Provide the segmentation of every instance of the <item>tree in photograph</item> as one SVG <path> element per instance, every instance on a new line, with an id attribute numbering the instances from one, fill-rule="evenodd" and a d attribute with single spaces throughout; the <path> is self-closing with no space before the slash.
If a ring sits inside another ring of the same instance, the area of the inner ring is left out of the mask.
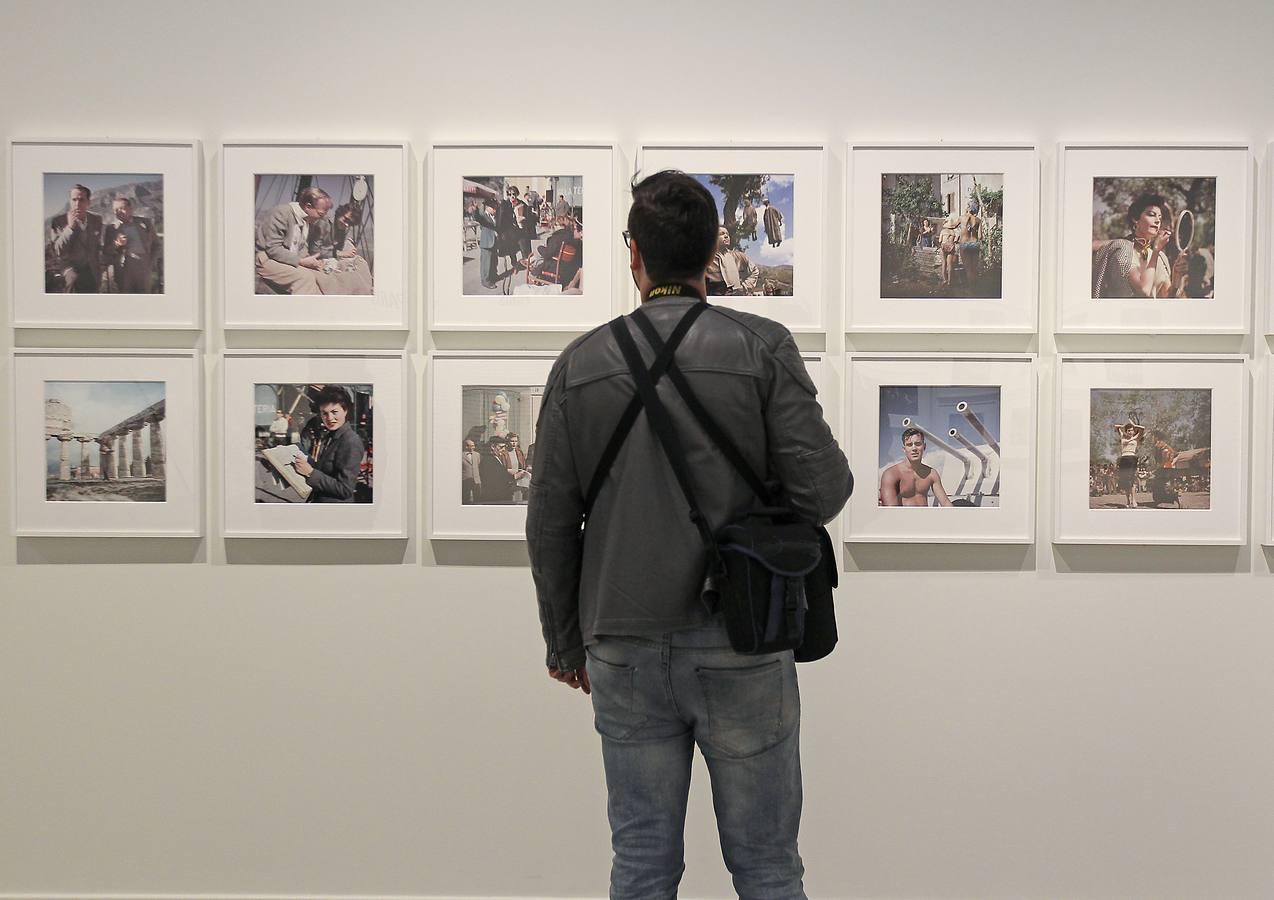
<path id="1" fill-rule="evenodd" d="M 887 187 L 882 190 L 882 210 L 887 221 L 890 214 L 894 216 L 896 224 L 893 233 L 894 242 L 903 247 L 912 247 L 919 232 L 920 219 L 931 216 L 941 216 L 943 212 L 941 202 L 934 192 L 932 186 L 932 175 L 898 175 L 892 188 Z"/>
<path id="2" fill-rule="evenodd" d="M 720 189 L 723 195 L 722 221 L 730 236 L 732 246 L 741 249 L 746 249 L 746 245 L 741 238 L 739 232 L 741 221 L 739 214 L 740 205 L 745 200 L 750 202 L 759 201 L 764 195 L 764 187 L 770 179 L 769 175 L 730 174 L 732 175 L 709 175 L 709 182 Z"/>
<path id="3" fill-rule="evenodd" d="M 1147 429 L 1143 452 L 1160 437 L 1179 452 L 1212 447 L 1211 424 L 1212 398 L 1210 389 L 1147 388 L 1143 389 L 1094 389 L 1091 395 L 1090 460 L 1094 463 L 1117 461 L 1119 454 L 1119 445 L 1114 426 L 1127 422 L 1130 416 Z"/>
<path id="4" fill-rule="evenodd" d="M 1094 238 L 1109 240 L 1127 235 L 1130 229 L 1126 218 L 1131 204 L 1140 194 L 1147 193 L 1161 195 L 1170 207 L 1169 214 L 1174 217 L 1183 209 L 1190 209 L 1195 218 L 1194 248 L 1212 247 L 1215 242 L 1216 177 L 1117 177 L 1119 178 L 1094 178 Z"/>

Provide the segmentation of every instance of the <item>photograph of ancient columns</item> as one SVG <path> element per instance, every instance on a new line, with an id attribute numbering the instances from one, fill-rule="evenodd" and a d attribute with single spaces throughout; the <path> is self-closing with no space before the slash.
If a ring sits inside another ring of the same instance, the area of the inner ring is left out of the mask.
<path id="1" fill-rule="evenodd" d="M 1000 503 L 1000 434 L 1001 388 L 994 386 L 880 386 L 879 463 L 879 506 L 916 507 L 998 507 Z"/>
<path id="2" fill-rule="evenodd" d="M 45 423 L 45 462 L 46 500 L 62 502 L 164 502 L 166 498 L 164 423 L 166 412 L 165 383 L 132 381 L 45 381 L 44 385 Z"/>

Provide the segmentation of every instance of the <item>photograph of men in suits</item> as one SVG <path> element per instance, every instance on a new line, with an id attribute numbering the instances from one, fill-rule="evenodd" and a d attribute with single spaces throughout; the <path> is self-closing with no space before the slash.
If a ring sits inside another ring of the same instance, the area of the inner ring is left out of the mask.
<path id="1" fill-rule="evenodd" d="M 466 296 L 512 295 L 559 295 L 569 291 L 580 292 L 572 286 L 582 267 L 583 177 L 578 175 L 545 175 L 511 176 L 467 175 L 462 178 L 461 236 L 462 240 L 461 269 L 462 293 Z M 563 244 L 570 247 L 562 256 Z"/>
<path id="2" fill-rule="evenodd" d="M 164 294 L 163 250 L 164 176 L 160 174 L 81 172 L 47 172 L 43 173 L 45 293 L 134 294 Z"/>
<path id="3" fill-rule="evenodd" d="M 84 185 L 76 183 L 68 192 L 66 212 L 54 216 L 50 225 L 47 240 L 53 263 L 53 271 L 60 279 L 60 293 L 101 293 L 101 254 L 103 223 L 102 216 L 89 210 L 92 191 Z"/>

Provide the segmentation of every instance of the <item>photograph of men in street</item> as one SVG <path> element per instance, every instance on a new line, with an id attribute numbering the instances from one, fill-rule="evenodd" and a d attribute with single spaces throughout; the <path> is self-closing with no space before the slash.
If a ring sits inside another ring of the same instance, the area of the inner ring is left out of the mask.
<path id="1" fill-rule="evenodd" d="M 1211 389 L 1157 388 L 1131 389 L 1092 389 L 1090 393 L 1090 438 L 1089 509 L 1210 509 L 1212 394 Z"/>
<path id="2" fill-rule="evenodd" d="M 583 267 L 583 178 L 579 176 L 473 176 L 462 178 L 462 287 L 465 296 L 504 295 L 557 295 L 582 293 Z"/>
<path id="3" fill-rule="evenodd" d="M 163 294 L 164 289 L 163 266 L 163 176 L 159 174 L 44 173 L 45 293 Z"/>
<path id="4" fill-rule="evenodd" d="M 369 384 L 305 384 L 267 383 L 254 386 L 255 503 L 373 503 L 373 386 Z"/>
<path id="5" fill-rule="evenodd" d="M 374 288 L 375 193 L 373 175 L 297 175 L 259 174 L 254 176 L 255 220 L 254 273 L 256 295 L 328 295 L 341 296 L 372 295 Z"/>
<path id="6" fill-rule="evenodd" d="M 626 409 L 640 395 L 613 329 L 600 327 L 571 345 L 555 363 L 543 395 L 526 532 L 544 639 L 547 677 L 592 696 L 595 730 L 600 734 L 613 848 L 610 897 L 675 897 L 684 868 L 684 828 L 695 744 L 707 763 L 722 853 L 739 897 L 803 898 L 803 864 L 796 844 L 803 800 L 799 748 L 799 693 L 793 651 L 744 656 L 734 650 L 712 591 L 704 591 L 710 551 L 642 403 L 593 493 L 589 487 Z M 634 184 L 624 240 L 652 337 L 630 315 L 620 319 L 647 367 L 678 326 L 675 369 L 699 398 L 710 398 L 712 417 L 754 476 L 775 483 L 793 515 L 814 525 L 838 514 L 853 488 L 848 464 L 825 420 L 795 341 L 784 325 L 703 301 L 708 292 L 707 271 L 719 248 L 720 208 L 712 193 L 691 175 L 664 170 Z M 651 388 L 668 407 L 705 531 L 736 521 L 760 502 L 746 479 L 680 399 L 672 377 L 663 377 Z M 581 535 L 589 493 L 595 498 Z"/>
<path id="7" fill-rule="evenodd" d="M 881 298 L 899 299 L 950 298 L 1002 299 L 1004 211 L 1004 177 L 1002 173 L 951 173 L 891 174 L 882 174 L 881 231 Z"/>
<path id="8" fill-rule="evenodd" d="M 709 264 L 707 277 L 708 293 L 713 296 L 792 296 L 795 247 L 793 210 L 795 178 L 789 174 L 698 174 L 691 176 L 709 191 L 718 210 L 719 224 L 716 251 Z"/>
<path id="9" fill-rule="evenodd" d="M 878 505 L 890 507 L 995 507 L 1000 505 L 1001 417 L 1001 393 L 999 385 L 949 386 L 884 385 L 880 389 L 878 462 L 879 480 Z"/>
<path id="10" fill-rule="evenodd" d="M 536 426 L 544 391 L 542 386 L 505 386 L 465 385 L 461 391 L 463 442 L 461 466 L 462 486 L 462 505 L 523 505 L 528 502 L 532 479 Z"/>
<path id="11" fill-rule="evenodd" d="M 1092 299 L 1209 299 L 1214 297 L 1216 197 L 1216 177 L 1149 177 L 1093 178 L 1093 224 Z"/>

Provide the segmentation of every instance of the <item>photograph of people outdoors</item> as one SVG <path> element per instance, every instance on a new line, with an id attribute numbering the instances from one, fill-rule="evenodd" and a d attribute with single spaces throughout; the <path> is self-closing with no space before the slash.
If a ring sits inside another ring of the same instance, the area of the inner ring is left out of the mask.
<path id="1" fill-rule="evenodd" d="M 371 503 L 373 499 L 373 385 L 367 384 L 259 384 L 254 384 L 254 405 L 255 503 Z"/>
<path id="2" fill-rule="evenodd" d="M 304 175 L 258 174 L 254 176 L 255 253 L 256 295 L 369 295 L 373 293 L 374 251 L 374 175 Z"/>
<path id="3" fill-rule="evenodd" d="M 998 507 L 1000 503 L 1000 448 L 1001 388 L 994 386 L 881 386 L 879 408 L 878 483 L 878 505 L 910 507 Z"/>
<path id="4" fill-rule="evenodd" d="M 706 187 L 716 202 L 720 219 L 717 250 L 709 264 L 707 275 L 708 294 L 718 296 L 793 296 L 795 242 L 794 223 L 794 176 L 789 174 L 693 174 L 693 178 Z"/>
<path id="5" fill-rule="evenodd" d="M 1101 177 L 1093 179 L 1092 299 L 1211 299 L 1214 295 L 1217 178 L 1213 177 Z"/>
<path id="6" fill-rule="evenodd" d="M 1089 509 L 1210 509 L 1210 494 L 1212 403 L 1212 389 L 1142 388 L 1134 389 L 1090 389 L 1090 434 Z"/>
<path id="7" fill-rule="evenodd" d="M 881 297 L 892 299 L 956 298 L 977 299 L 1002 299 L 1004 210 L 1003 174 L 944 173 L 940 174 L 882 174 L 881 227 Z"/>
<path id="8" fill-rule="evenodd" d="M 166 498 L 166 473 L 163 425 L 166 416 L 165 383 L 134 381 L 48 381 L 44 382 L 46 501 L 164 502 Z"/>
<path id="9" fill-rule="evenodd" d="M 466 385 L 462 387 L 461 503 L 465 505 L 492 505 L 527 504 L 535 456 L 535 428 L 544 391 L 543 387 L 510 387 Z"/>
<path id="10" fill-rule="evenodd" d="M 559 175 L 555 176 L 465 176 L 462 180 L 462 289 L 465 296 L 524 294 L 582 294 L 583 242 L 583 177 Z"/>
<path id="11" fill-rule="evenodd" d="M 164 218 L 164 182 L 161 174 L 44 173 L 44 265 L 46 293 L 130 294 L 160 294 L 164 293 L 163 250 Z"/>

